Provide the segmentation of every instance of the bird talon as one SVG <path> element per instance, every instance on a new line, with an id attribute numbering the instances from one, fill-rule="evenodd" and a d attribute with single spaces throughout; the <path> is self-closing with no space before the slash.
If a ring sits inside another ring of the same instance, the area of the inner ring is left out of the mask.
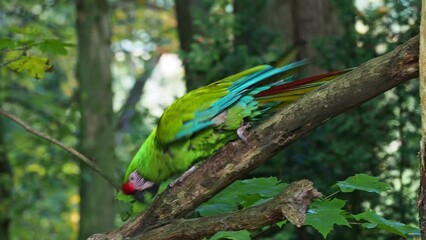
<path id="1" fill-rule="evenodd" d="M 169 183 L 169 187 L 171 188 L 175 186 L 176 184 L 180 183 L 192 172 L 197 168 L 197 165 L 194 165 L 177 178 L 173 180 L 173 181 Z"/>
<path id="2" fill-rule="evenodd" d="M 250 123 L 245 124 L 242 122 L 240 126 L 237 130 L 237 134 L 239 138 L 240 139 L 245 143 L 247 144 L 248 143 L 248 139 L 247 138 L 244 134 L 246 130 L 252 127 L 252 124 Z"/>
<path id="3" fill-rule="evenodd" d="M 171 182 L 170 182 L 168 186 L 171 188 L 172 188 L 179 182 L 177 180 L 179 179 L 176 179 L 174 180 Z"/>

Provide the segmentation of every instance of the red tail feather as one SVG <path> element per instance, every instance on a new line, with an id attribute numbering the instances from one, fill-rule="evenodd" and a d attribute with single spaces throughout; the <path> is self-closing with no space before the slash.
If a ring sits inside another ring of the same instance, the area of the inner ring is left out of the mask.
<path id="1" fill-rule="evenodd" d="M 300 86 L 320 80 L 331 76 L 337 75 L 336 77 L 349 71 L 353 69 L 344 69 L 346 70 L 342 70 L 330 72 L 322 74 L 309 77 L 291 82 L 290 83 L 277 86 L 271 88 L 266 90 L 259 93 L 254 96 L 255 98 L 273 95 L 278 93 L 282 93 L 292 89 L 296 87 Z"/>

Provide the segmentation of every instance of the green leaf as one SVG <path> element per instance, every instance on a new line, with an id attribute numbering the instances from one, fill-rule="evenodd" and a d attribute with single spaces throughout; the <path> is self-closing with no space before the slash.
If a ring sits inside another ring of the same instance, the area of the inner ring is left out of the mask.
<path id="1" fill-rule="evenodd" d="M 254 205 L 258 202 L 264 199 L 264 196 L 258 193 L 255 193 L 253 194 L 239 195 L 240 199 L 242 200 L 241 205 L 245 207 L 248 207 Z"/>
<path id="2" fill-rule="evenodd" d="M 130 201 L 117 201 L 118 211 L 122 220 L 125 221 L 131 216 L 132 212 L 132 205 Z M 118 199 L 122 198 L 118 196 L 120 194 L 117 194 L 116 198 Z M 122 195 L 124 195 L 123 193 Z"/>
<path id="3" fill-rule="evenodd" d="M 354 176 L 352 176 L 343 181 L 338 181 L 337 184 L 340 188 L 342 192 L 352 192 L 355 190 L 365 191 L 369 192 L 380 193 L 380 192 L 389 190 L 391 188 L 389 184 L 381 182 L 378 181 L 380 180 L 376 177 L 371 176 L 364 174 L 357 174 Z"/>
<path id="4" fill-rule="evenodd" d="M 134 216 L 144 210 L 149 204 L 152 200 L 153 197 L 151 193 L 147 192 L 143 192 L 143 197 L 146 202 L 147 203 L 142 203 L 134 199 L 134 197 L 130 195 L 125 195 L 124 193 L 120 192 L 115 196 L 118 201 L 119 212 L 122 220 L 124 221 L 128 219 L 130 216 Z"/>
<path id="5" fill-rule="evenodd" d="M 11 39 L 5 38 L 0 38 L 0 50 L 5 49 L 12 49 L 16 47 L 16 42 Z"/>
<path id="6" fill-rule="evenodd" d="M 229 204 L 223 204 L 217 203 L 219 204 L 204 204 L 197 208 L 198 213 L 202 216 L 209 216 L 214 215 L 231 212 L 237 210 L 237 207 Z"/>
<path id="7" fill-rule="evenodd" d="M 24 56 L 24 52 L 21 50 L 13 50 L 15 51 L 10 51 L 6 52 L 6 54 L 4 56 L 4 61 L 9 61 L 17 59 L 23 56 Z"/>
<path id="8" fill-rule="evenodd" d="M 330 232 L 331 232 L 335 224 L 338 225 L 350 226 L 347 220 L 344 216 L 345 212 L 341 209 L 346 205 L 346 201 L 339 199 L 333 199 L 331 200 L 315 200 L 311 205 L 306 216 L 305 224 L 311 226 L 319 232 L 320 232 L 325 239 Z"/>
<path id="9" fill-rule="evenodd" d="M 75 45 L 67 43 L 61 41 L 57 39 L 47 39 L 38 44 L 38 47 L 42 52 L 47 53 L 47 52 L 50 53 L 57 55 L 66 55 L 68 52 L 66 48 L 67 47 L 71 47 Z"/>
<path id="10" fill-rule="evenodd" d="M 202 216 L 208 216 L 235 211 L 242 207 L 247 207 L 261 203 L 279 194 L 288 184 L 281 183 L 276 177 L 270 177 L 268 178 L 256 178 L 243 180 L 235 182 L 204 204 L 197 208 L 197 212 Z"/>
<path id="11" fill-rule="evenodd" d="M 218 232 L 213 236 L 209 239 L 212 240 L 220 240 L 224 239 L 237 240 L 249 240 L 251 239 L 250 234 L 247 230 L 241 230 L 239 231 L 222 231 Z"/>
<path id="12" fill-rule="evenodd" d="M 141 212 L 147 207 L 147 205 L 142 203 L 138 201 L 136 201 L 132 203 L 132 215 L 136 213 L 140 213 Z"/>
<path id="13" fill-rule="evenodd" d="M 52 66 L 48 64 L 48 59 L 46 58 L 37 57 L 33 56 L 23 56 L 12 62 L 7 65 L 10 68 L 18 72 L 27 72 L 33 77 L 38 79 L 40 78 L 44 78 L 45 72 L 50 71 L 52 71 Z"/>
<path id="14" fill-rule="evenodd" d="M 18 33 L 29 36 L 34 36 L 36 37 L 40 35 L 42 30 L 41 29 L 40 25 L 37 25 L 37 23 L 31 23 L 29 24 L 22 28 L 23 27 L 14 26 L 16 27 L 12 27 L 9 29 L 13 32 Z"/>
<path id="15" fill-rule="evenodd" d="M 281 227 L 286 224 L 288 221 L 286 220 L 282 220 L 284 221 L 277 222 L 276 224 L 279 228 L 283 228 Z"/>
<path id="16" fill-rule="evenodd" d="M 125 195 L 124 193 L 120 192 L 116 194 L 116 199 L 124 202 L 130 202 L 134 200 L 134 198 L 130 195 Z"/>
<path id="17" fill-rule="evenodd" d="M 369 229 L 378 227 L 377 228 L 402 236 L 406 237 L 408 234 L 412 235 L 416 235 L 420 234 L 419 229 L 396 221 L 386 219 L 372 211 L 367 211 L 353 216 L 356 220 L 363 220 L 367 221 L 367 223 L 363 223 L 362 226 Z"/>

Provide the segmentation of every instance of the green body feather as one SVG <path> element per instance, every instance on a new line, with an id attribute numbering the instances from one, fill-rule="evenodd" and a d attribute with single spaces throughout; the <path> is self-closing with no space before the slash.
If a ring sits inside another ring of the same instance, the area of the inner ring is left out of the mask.
<path id="1" fill-rule="evenodd" d="M 167 108 L 161 117 L 157 126 L 146 140 L 132 160 L 125 175 L 125 182 L 133 171 L 137 171 L 145 179 L 154 182 L 159 182 L 184 171 L 197 162 L 212 155 L 228 142 L 237 138 L 236 130 L 245 122 L 256 122 L 269 113 L 300 97 L 307 92 L 312 90 L 323 83 L 322 78 L 318 78 L 305 84 L 281 91 L 279 88 L 289 83 L 297 83 L 293 76 L 306 62 L 297 62 L 280 68 L 274 68 L 268 65 L 258 66 L 195 90 L 176 100 L 172 105 Z M 344 72 L 340 72 L 328 76 L 328 80 Z M 269 96 L 268 91 L 275 91 L 278 90 L 280 94 L 274 93 Z M 257 97 L 260 92 L 263 97 Z"/>
<path id="2" fill-rule="evenodd" d="M 195 135 L 193 138 L 179 141 L 166 146 L 161 145 L 156 139 L 157 131 L 155 128 L 138 151 L 129 166 L 126 173 L 125 179 L 126 181 L 131 172 L 137 170 L 141 176 L 150 181 L 157 182 L 161 181 L 186 170 L 195 162 L 211 155 L 229 141 L 236 138 L 236 134 L 232 132 L 217 133 L 211 128 L 202 131 Z"/>

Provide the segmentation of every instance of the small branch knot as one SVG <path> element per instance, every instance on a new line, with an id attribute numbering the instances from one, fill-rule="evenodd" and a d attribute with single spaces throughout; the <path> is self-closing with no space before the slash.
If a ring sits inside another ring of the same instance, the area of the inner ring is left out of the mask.
<path id="1" fill-rule="evenodd" d="M 306 216 L 306 212 L 309 206 L 313 200 L 321 195 L 319 191 L 313 187 L 313 183 L 308 180 L 303 180 L 290 184 L 286 191 L 284 191 L 285 195 L 281 195 L 281 198 L 288 204 L 284 204 L 281 208 L 281 212 L 289 222 L 299 227 L 300 227 L 304 224 Z"/>

